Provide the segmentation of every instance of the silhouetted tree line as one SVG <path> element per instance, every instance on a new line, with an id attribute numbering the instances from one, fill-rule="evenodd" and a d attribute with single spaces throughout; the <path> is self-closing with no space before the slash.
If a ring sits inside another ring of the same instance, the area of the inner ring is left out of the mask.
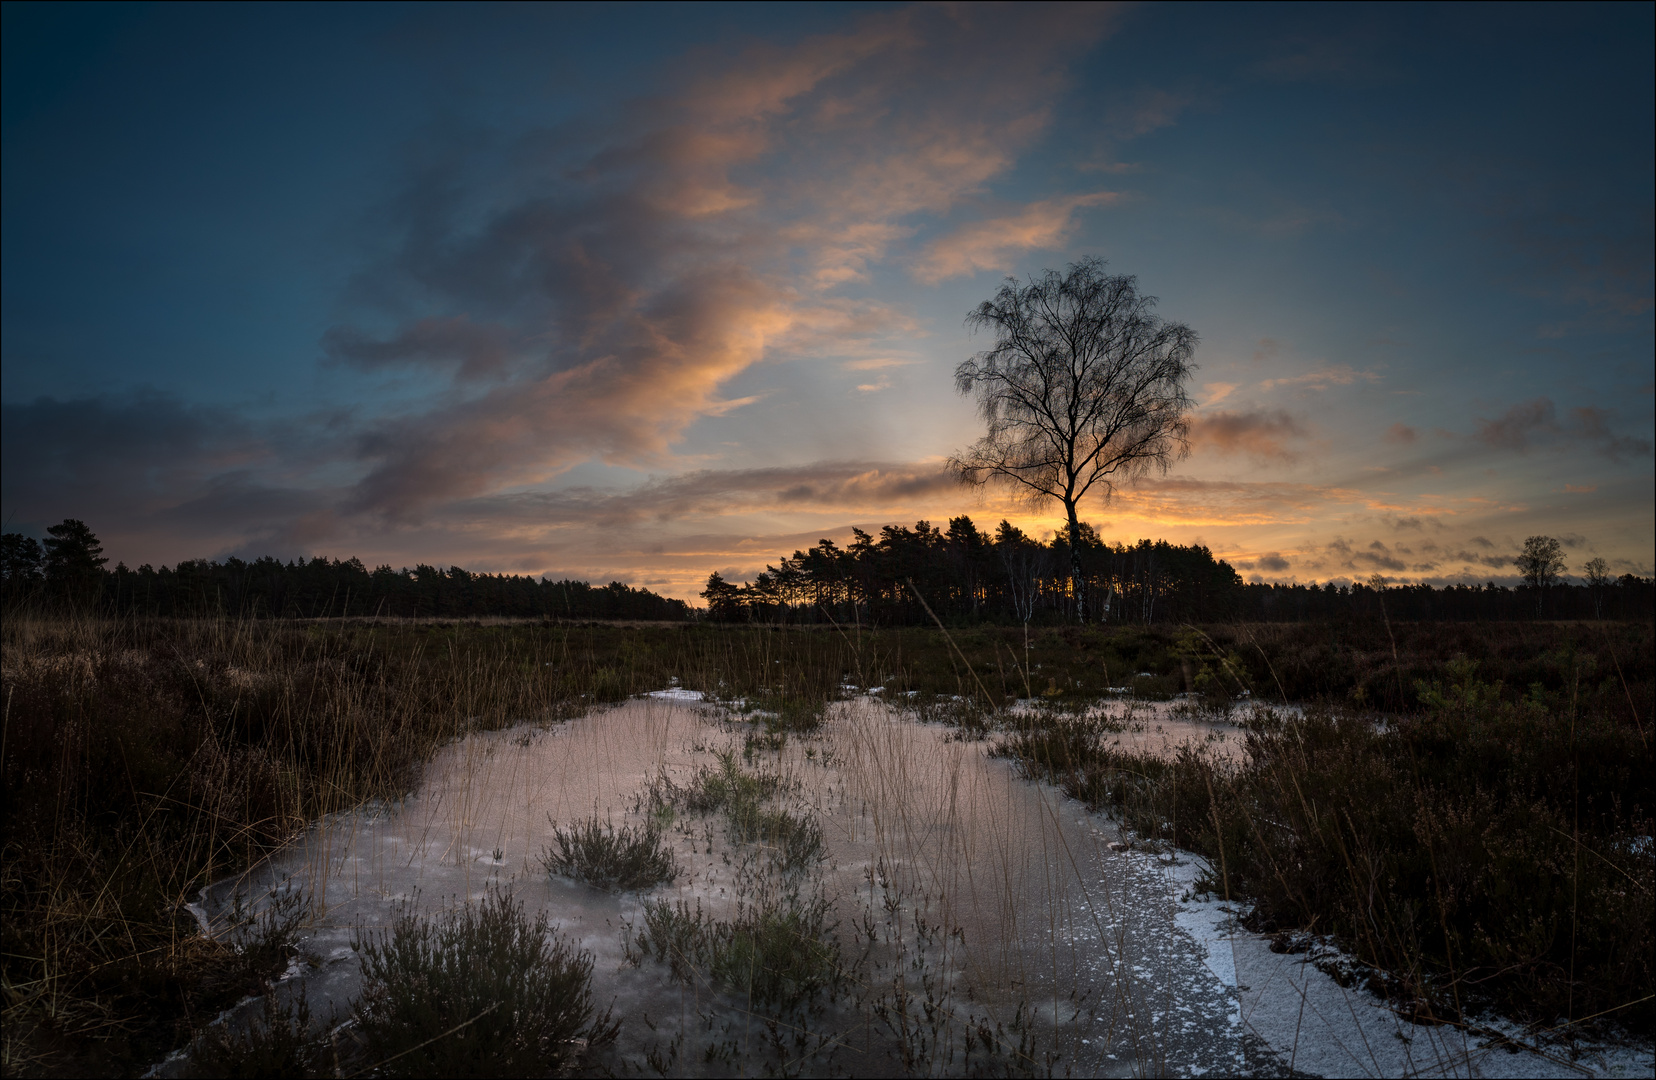
<path id="1" fill-rule="evenodd" d="M 1278 585 L 1245 583 L 1235 569 L 1202 545 L 1179 546 L 1165 541 L 1108 544 L 1087 523 L 1078 522 L 1073 548 L 1068 527 L 1043 544 L 1003 520 L 992 536 L 961 515 L 941 530 L 922 520 L 913 528 L 885 526 L 878 537 L 854 528 L 852 543 L 842 548 L 830 539 L 768 567 L 750 583 L 732 583 L 715 572 L 702 593 L 711 618 L 720 621 L 825 622 L 891 625 L 930 623 L 930 611 L 946 622 L 1066 622 L 1076 617 L 1072 554 L 1078 556 L 1090 621 L 1145 624 L 1239 621 L 1319 621 L 1367 618 L 1407 621 L 1491 621 L 1524 618 L 1649 618 L 1656 609 L 1656 589 L 1651 580 L 1630 575 L 1609 579 L 1600 559 L 1588 568 L 1589 585 L 1559 584 L 1556 566 L 1538 576 L 1520 563 L 1529 583 L 1514 589 L 1498 585 L 1386 586 L 1381 583 Z"/>
<path id="2" fill-rule="evenodd" d="M 358 559 L 315 558 L 285 562 L 274 558 L 183 561 L 174 567 L 128 569 L 123 563 L 110 570 L 94 533 L 83 523 L 72 519 L 50 528 L 44 545 L 22 534 L 5 534 L 0 543 L 0 561 L 6 605 L 28 603 L 171 616 L 223 613 L 238 615 L 305 617 L 364 616 L 412 616 L 435 617 L 500 616 L 594 619 L 689 620 L 693 610 L 683 602 L 615 582 L 599 587 L 578 581 L 552 581 L 521 575 L 473 573 L 456 566 L 442 569 L 422 564 L 411 570 L 381 566 L 371 571 Z"/>
<path id="3" fill-rule="evenodd" d="M 854 528 L 852 543 L 843 549 L 830 539 L 769 567 L 750 584 L 733 584 L 714 573 L 703 593 L 711 618 L 724 621 L 785 621 L 902 624 L 929 623 L 926 607 L 946 621 L 1063 621 L 1073 614 L 1072 553 L 1068 528 L 1042 544 L 1004 520 L 993 535 L 980 531 L 968 516 L 952 518 L 944 530 L 920 520 L 915 527 L 885 526 L 878 537 Z M 1235 618 L 1242 581 L 1231 565 L 1215 559 L 1206 547 L 1143 541 L 1134 546 L 1104 544 L 1090 525 L 1078 522 L 1079 552 L 1092 612 L 1104 622 L 1219 621 Z"/>
<path id="4" fill-rule="evenodd" d="M 1513 588 L 1487 583 L 1482 585 L 1456 584 L 1439 588 L 1424 584 L 1377 587 L 1357 582 L 1349 586 L 1246 584 L 1241 618 L 1247 621 L 1332 621 L 1370 618 L 1397 621 L 1501 621 L 1525 619 L 1649 619 L 1656 615 L 1656 582 L 1629 574 L 1605 583 L 1585 585 L 1558 583 L 1542 586 L 1525 585 Z"/>

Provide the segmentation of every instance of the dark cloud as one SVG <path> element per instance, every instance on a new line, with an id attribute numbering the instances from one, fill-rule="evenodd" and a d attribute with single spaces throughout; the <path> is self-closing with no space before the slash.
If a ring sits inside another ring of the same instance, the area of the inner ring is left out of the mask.
<path id="1" fill-rule="evenodd" d="M 1269 552 L 1257 559 L 1257 566 L 1261 569 L 1277 572 L 1284 572 L 1291 568 L 1291 562 L 1276 552 Z"/>
<path id="2" fill-rule="evenodd" d="M 1327 552 L 1336 557 L 1341 568 L 1354 571 L 1371 570 L 1388 570 L 1399 572 L 1407 569 L 1407 564 L 1395 557 L 1389 547 L 1380 540 L 1371 541 L 1365 549 L 1356 549 L 1351 542 L 1336 536 L 1326 547 Z"/>
<path id="3" fill-rule="evenodd" d="M 1613 411 L 1591 406 L 1570 408 L 1568 423 L 1558 422 L 1556 405 L 1548 398 L 1540 397 L 1513 406 L 1495 420 L 1479 419 L 1476 437 L 1490 448 L 1523 452 L 1534 446 L 1556 443 L 1584 445 L 1614 461 L 1646 456 L 1652 452 L 1651 441 L 1617 434 L 1610 428 Z"/>
<path id="4" fill-rule="evenodd" d="M 134 560 L 205 556 L 257 548 L 260 554 L 301 555 L 333 530 L 318 531 L 338 493 L 306 481 L 314 465 L 335 460 L 339 446 L 326 430 L 334 417 L 316 417 L 311 425 L 261 423 L 236 409 L 187 404 L 156 392 L 131 395 L 3 405 L 1 465 L 8 529 L 37 529 L 68 516 L 85 520 L 108 542 L 131 549 Z"/>
<path id="5" fill-rule="evenodd" d="M 1476 437 L 1492 448 L 1507 450 L 1525 450 L 1537 440 L 1557 434 L 1559 429 L 1555 419 L 1556 411 L 1551 399 L 1537 398 L 1511 407 L 1495 420 L 1479 419 Z"/>
<path id="6" fill-rule="evenodd" d="M 214 473 L 268 458 L 269 446 L 233 411 L 185 403 L 150 391 L 127 396 L 86 398 L 62 401 L 44 397 L 29 403 L 0 405 L 3 482 L 7 512 L 28 520 L 56 520 L 64 516 L 86 517 L 96 509 L 119 513 L 145 512 L 174 503 L 180 491 L 200 486 Z"/>
<path id="7" fill-rule="evenodd" d="M 1512 557 L 1503 555 L 1493 555 L 1461 549 L 1457 551 L 1447 552 L 1446 556 L 1449 560 L 1496 569 L 1504 569 L 1512 567 Z M 1475 541 L 1482 538 L 1474 538 Z"/>
<path id="8" fill-rule="evenodd" d="M 1598 452 L 1613 461 L 1649 456 L 1652 451 L 1651 441 L 1625 436 L 1618 436 L 1608 426 L 1613 413 L 1608 410 L 1586 406 L 1570 409 L 1573 432 L 1585 441 L 1593 445 Z"/>
<path id="9" fill-rule="evenodd" d="M 1244 453 L 1255 458 L 1291 461 L 1300 457 L 1299 453 L 1287 447 L 1288 440 L 1307 436 L 1306 428 L 1294 417 L 1284 410 L 1237 411 L 1221 411 L 1197 416 L 1192 423 L 1191 438 L 1193 444 L 1211 446 L 1224 454 Z"/>
<path id="10" fill-rule="evenodd" d="M 650 482 L 622 492 L 580 487 L 557 491 L 482 497 L 454 505 L 451 512 L 470 521 L 596 522 L 607 526 L 650 520 L 672 520 L 694 515 L 728 515 L 767 510 L 811 510 L 839 512 L 849 517 L 868 512 L 908 507 L 931 498 L 958 497 L 959 485 L 938 466 L 856 462 L 824 462 L 801 466 L 739 470 L 704 470 Z"/>
<path id="11" fill-rule="evenodd" d="M 475 325 L 466 314 L 445 318 L 428 318 L 415 321 L 389 340 L 374 340 L 352 326 L 335 326 L 323 338 L 323 350 L 330 360 L 367 370 L 420 366 L 444 370 L 465 381 L 503 376 L 511 350 L 506 332 L 499 326 Z"/>

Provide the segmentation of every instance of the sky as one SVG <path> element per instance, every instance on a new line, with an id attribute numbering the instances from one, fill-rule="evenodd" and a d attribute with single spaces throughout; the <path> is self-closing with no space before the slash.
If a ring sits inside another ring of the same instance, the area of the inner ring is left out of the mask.
<path id="1" fill-rule="evenodd" d="M 1050 536 L 1063 510 L 953 483 L 943 463 L 983 434 L 973 401 L 955 392 L 954 367 L 989 344 L 964 317 L 1001 284 L 1096 255 L 1198 333 L 1191 454 L 1168 470 L 1082 506 L 1107 541 L 1203 542 L 1252 581 L 1513 582 L 1512 557 L 1529 535 L 1559 537 L 1572 572 L 1599 555 L 1617 572 L 1651 575 L 1656 532 L 1653 462 L 1653 9 L 1651 5 L 490 5 L 4 4 L 0 211 L 0 503 L 6 531 L 35 535 L 67 516 L 87 521 L 114 562 L 163 565 L 190 558 L 326 556 L 629 583 L 693 601 L 711 571 L 739 581 L 818 539 L 961 514 Z"/>

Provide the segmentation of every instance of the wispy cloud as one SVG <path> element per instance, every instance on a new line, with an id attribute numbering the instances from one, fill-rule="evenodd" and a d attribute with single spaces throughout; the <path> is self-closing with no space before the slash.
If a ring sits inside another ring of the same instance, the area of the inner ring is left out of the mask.
<path id="1" fill-rule="evenodd" d="M 1175 124 L 1181 114 L 1198 100 L 1197 92 L 1189 89 L 1174 90 L 1162 88 L 1142 87 L 1125 101 L 1109 109 L 1107 120 L 1111 132 L 1119 139 L 1132 139 Z"/>
<path id="2" fill-rule="evenodd" d="M 1211 382 L 1203 385 L 1208 397 L 1203 403 L 1207 408 L 1218 404 L 1226 399 L 1238 388 L 1239 384 L 1226 382 Z"/>
<path id="3" fill-rule="evenodd" d="M 1554 436 L 1561 431 L 1556 421 L 1556 408 L 1549 398 L 1537 398 L 1511 407 L 1494 420 L 1482 419 L 1478 421 L 1476 437 L 1491 448 L 1506 450 L 1525 450 L 1539 438 Z"/>
<path id="4" fill-rule="evenodd" d="M 913 274 L 920 281 L 931 284 L 953 277 L 970 275 L 979 271 L 1006 268 L 1014 258 L 1029 250 L 1061 247 L 1071 233 L 1076 213 L 1080 208 L 1109 204 L 1121 197 L 1111 191 L 1047 198 L 1031 204 L 1015 214 L 972 223 L 931 244 L 913 266 Z"/>
<path id="5" fill-rule="evenodd" d="M 1324 390 L 1332 386 L 1344 386 L 1359 382 L 1376 383 L 1381 377 L 1374 371 L 1359 371 L 1347 365 L 1335 365 L 1297 375 L 1264 380 L 1259 385 L 1261 390 L 1267 391 L 1280 387 L 1297 387 L 1312 390 Z"/>
<path id="6" fill-rule="evenodd" d="M 706 59 L 669 94 L 637 103 L 623 124 L 591 144 L 550 143 L 528 159 L 567 161 L 564 173 L 524 179 L 525 197 L 481 212 L 463 182 L 464 155 L 438 159 L 405 197 L 407 246 L 361 292 L 424 307 L 422 317 L 373 337 L 346 323 L 329 332 L 326 346 L 340 361 L 382 370 L 414 364 L 478 381 L 483 390 L 368 423 L 355 446 L 367 471 L 340 509 L 411 522 L 434 506 L 508 485 L 543 483 L 584 460 L 648 467 L 670 462 L 670 448 L 697 419 L 738 407 L 719 388 L 764 359 L 838 351 L 870 353 L 866 371 L 880 368 L 878 341 L 904 325 L 905 316 L 877 297 L 851 298 L 836 290 L 889 256 L 915 213 L 944 214 L 1005 169 L 1044 127 L 1066 63 L 1106 30 L 1105 9 L 909 8 L 865 16 L 856 30 Z M 1076 209 L 1111 197 L 1096 193 L 1046 200 L 1002 221 L 978 223 L 932 246 L 918 264 L 932 280 L 997 262 L 998 253 L 1056 242 Z"/>
<path id="7" fill-rule="evenodd" d="M 958 484 L 936 463 L 821 462 L 799 466 L 737 470 L 701 470 L 655 480 L 621 491 L 576 486 L 555 491 L 506 494 L 469 499 L 446 510 L 445 515 L 468 521 L 521 521 L 547 526 L 593 522 L 611 525 L 655 519 L 718 518 L 775 510 L 822 512 L 852 518 L 862 514 L 914 507 L 941 495 L 958 502 L 961 494 Z"/>
<path id="8" fill-rule="evenodd" d="M 451 317 L 418 319 L 387 340 L 375 340 L 353 326 L 335 326 L 323 335 L 323 352 L 329 360 L 367 370 L 379 370 L 422 365 L 452 374 L 457 380 L 470 381 L 504 376 L 513 347 L 506 329 L 497 325 L 476 325 L 465 313 Z"/>
<path id="9" fill-rule="evenodd" d="M 1262 481 L 1255 482 L 1171 478 L 1144 482 L 1134 488 L 1118 490 L 1112 504 L 1136 516 L 1168 525 L 1194 526 L 1303 524 L 1324 517 L 1345 507 L 1360 505 L 1364 500 L 1362 493 L 1353 489 L 1301 483 Z"/>
<path id="10" fill-rule="evenodd" d="M 874 371 L 914 365 L 922 362 L 916 359 L 904 359 L 889 357 L 873 357 L 846 361 L 840 366 L 849 371 Z"/>

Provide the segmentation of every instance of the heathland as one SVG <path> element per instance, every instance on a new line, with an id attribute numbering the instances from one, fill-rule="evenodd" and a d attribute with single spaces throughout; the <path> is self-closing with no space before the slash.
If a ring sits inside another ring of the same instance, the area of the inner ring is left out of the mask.
<path id="1" fill-rule="evenodd" d="M 6 1072 L 141 1072 L 287 963 L 278 926 L 250 948 L 204 938 L 183 905 L 203 884 L 251 865 L 326 813 L 410 792 L 434 751 L 466 733 L 527 721 L 555 722 L 668 684 L 766 703 L 774 716 L 819 714 L 824 702 L 879 686 L 922 718 L 953 723 L 1145 838 L 1202 853 L 1216 869 L 1207 888 L 1252 901 L 1255 930 L 1328 934 L 1361 963 L 1371 985 L 1431 1019 L 1452 1022 L 1476 1007 L 1575 1033 L 1613 1023 L 1646 1028 L 1652 1019 L 1652 723 L 1656 684 L 1649 622 L 1331 623 L 953 629 L 501 621 L 114 618 L 14 611 L 4 622 L 3 895 Z M 1187 750 L 1169 759 L 1120 750 L 1084 706 L 1121 690 L 1139 696 L 1303 703 L 1250 722 L 1242 761 Z"/>

